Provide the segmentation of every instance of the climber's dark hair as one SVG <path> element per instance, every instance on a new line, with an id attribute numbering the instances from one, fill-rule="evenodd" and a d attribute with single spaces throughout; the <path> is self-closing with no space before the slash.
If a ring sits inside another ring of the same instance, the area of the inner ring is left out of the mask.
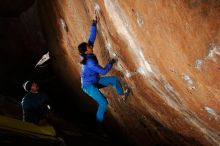
<path id="1" fill-rule="evenodd" d="M 78 50 L 79 52 L 81 57 L 83 58 L 81 62 L 79 63 L 84 64 L 85 64 L 87 60 L 86 55 L 85 53 L 87 49 L 88 43 L 84 42 L 82 42 L 82 43 L 78 45 Z"/>

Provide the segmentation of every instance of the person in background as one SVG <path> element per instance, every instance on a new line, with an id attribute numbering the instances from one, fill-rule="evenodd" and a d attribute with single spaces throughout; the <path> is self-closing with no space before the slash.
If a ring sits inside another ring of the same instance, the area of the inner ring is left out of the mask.
<path id="1" fill-rule="evenodd" d="M 93 52 L 93 48 L 96 37 L 97 29 L 97 24 L 98 18 L 99 17 L 95 16 L 90 27 L 90 35 L 88 41 L 89 42 L 83 42 L 78 45 L 78 50 L 82 60 L 81 61 L 82 66 L 81 73 L 81 87 L 83 91 L 87 94 L 94 100 L 95 100 L 98 105 L 98 107 L 96 115 L 96 121 L 101 124 L 104 120 L 104 115 L 107 109 L 108 102 L 107 101 L 106 97 L 99 89 L 103 87 L 112 86 L 113 86 L 116 91 L 120 95 L 124 98 L 128 96 L 130 91 L 129 88 L 124 91 L 119 80 L 116 76 L 103 76 L 105 75 L 110 71 L 113 65 L 116 61 L 115 59 L 112 59 L 103 67 L 99 65 L 98 60 L 96 56 Z"/>
<path id="2" fill-rule="evenodd" d="M 48 124 L 48 121 L 52 115 L 52 113 L 50 110 L 49 99 L 47 95 L 39 90 L 39 88 L 38 84 L 34 81 L 26 81 L 23 85 L 24 89 L 28 92 L 22 99 L 21 103 L 23 112 L 23 121 L 33 123 L 39 125 L 44 125 Z"/>

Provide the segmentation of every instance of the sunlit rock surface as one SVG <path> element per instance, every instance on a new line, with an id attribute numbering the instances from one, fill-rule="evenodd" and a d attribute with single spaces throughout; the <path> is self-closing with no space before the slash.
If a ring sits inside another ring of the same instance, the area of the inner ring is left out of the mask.
<path id="1" fill-rule="evenodd" d="M 220 142 L 220 129 L 219 125 L 220 119 L 220 110 L 219 106 L 220 96 L 220 30 L 220 2 L 217 0 L 203 0 L 169 1 L 138 0 L 134 1 L 128 0 L 121 1 L 117 0 L 88 0 L 84 1 L 74 0 L 37 0 L 34 5 L 35 9 L 38 13 L 44 35 L 47 42 L 51 60 L 55 72 L 66 84 L 69 90 L 77 101 L 82 110 L 90 112 L 95 112 L 96 106 L 90 98 L 81 91 L 80 86 L 80 59 L 77 48 L 78 44 L 88 39 L 89 27 L 95 10 L 101 18 L 98 24 L 98 34 L 94 49 L 99 61 L 104 66 L 111 57 L 118 57 L 118 62 L 114 65 L 113 70 L 107 75 L 117 75 L 124 85 L 128 85 L 132 89 L 132 93 L 124 103 L 121 99 L 111 87 L 102 89 L 109 101 L 108 112 L 106 116 L 106 124 L 112 125 L 108 117 L 113 117 L 117 123 L 121 128 L 117 130 L 122 132 L 137 145 L 212 145 L 217 146 Z"/>

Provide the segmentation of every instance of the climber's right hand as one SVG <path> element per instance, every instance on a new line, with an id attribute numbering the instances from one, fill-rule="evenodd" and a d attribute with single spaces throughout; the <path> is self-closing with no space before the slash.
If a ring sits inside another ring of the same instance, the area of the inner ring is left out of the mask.
<path id="1" fill-rule="evenodd" d="M 99 17 L 96 11 L 95 10 L 94 16 L 92 22 L 94 23 L 98 23 L 100 18 Z"/>
<path id="2" fill-rule="evenodd" d="M 113 58 L 109 61 L 110 62 L 108 63 L 114 65 L 112 64 L 116 63 L 117 60 Z"/>

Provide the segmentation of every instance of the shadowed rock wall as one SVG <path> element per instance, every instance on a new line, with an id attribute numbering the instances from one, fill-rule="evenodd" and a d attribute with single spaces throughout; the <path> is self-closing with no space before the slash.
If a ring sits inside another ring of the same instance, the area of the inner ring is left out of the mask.
<path id="1" fill-rule="evenodd" d="M 2 0 L 0 3 L 0 29 L 1 27 L 0 36 L 0 62 L 1 60 L 0 66 L 1 70 L 0 75 L 0 94 L 7 94 L 15 96 L 20 96 L 25 93 L 20 92 L 21 87 L 25 80 L 29 79 L 33 76 L 32 72 L 34 71 L 35 64 L 47 50 L 47 43 L 44 37 L 41 26 L 40 20 L 38 14 L 38 9 L 36 3 L 29 6 L 29 2 L 25 3 L 25 1 L 8 1 Z M 27 8 L 21 12 L 20 10 L 22 6 Z M 12 11 L 11 7 L 15 8 Z"/>

